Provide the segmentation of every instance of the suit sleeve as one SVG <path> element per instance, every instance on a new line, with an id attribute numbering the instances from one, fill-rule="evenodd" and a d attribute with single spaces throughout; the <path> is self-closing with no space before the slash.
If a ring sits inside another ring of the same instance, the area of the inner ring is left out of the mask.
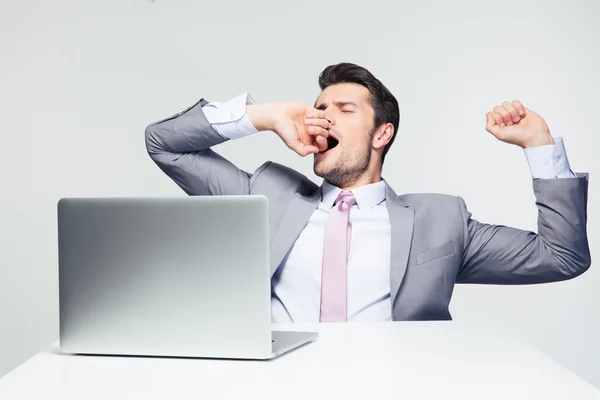
<path id="1" fill-rule="evenodd" d="M 203 107 L 209 103 L 202 98 L 197 103 L 185 110 L 168 118 L 150 124 L 145 130 L 145 142 L 147 151 L 150 157 L 162 171 L 176 183 L 187 195 L 242 195 L 249 194 L 253 179 L 265 168 L 268 163 L 264 164 L 252 174 L 240 169 L 231 162 L 213 151 L 211 147 L 229 140 L 214 129 L 211 125 L 203 111 Z"/>
<path id="2" fill-rule="evenodd" d="M 485 224 L 473 219 L 462 198 L 458 197 L 458 206 L 463 223 L 464 245 L 461 264 L 457 278 L 457 283 L 500 284 L 531 284 L 561 281 L 577 277 L 586 271 L 592 265 L 587 234 L 587 211 L 588 173 L 577 173 L 576 177 L 561 179 L 533 179 L 533 185 L 538 213 L 538 233 L 505 226 Z"/>

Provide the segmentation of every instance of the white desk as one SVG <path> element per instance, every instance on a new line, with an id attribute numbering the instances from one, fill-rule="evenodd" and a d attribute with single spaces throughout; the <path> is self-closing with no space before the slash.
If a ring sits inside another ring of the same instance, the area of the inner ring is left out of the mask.
<path id="1" fill-rule="evenodd" d="M 99 357 L 62 355 L 56 344 L 33 357 L 0 380 L 0 400 L 41 399 L 47 400 L 62 399 L 145 399 L 258 399 L 262 400 L 319 399 L 504 399 L 600 399 L 599 391 L 532 347 L 506 336 L 452 322 L 337 324 L 276 326 L 280 329 L 312 329 L 321 332 L 318 340 L 272 361 L 240 361 L 129 357 Z"/>

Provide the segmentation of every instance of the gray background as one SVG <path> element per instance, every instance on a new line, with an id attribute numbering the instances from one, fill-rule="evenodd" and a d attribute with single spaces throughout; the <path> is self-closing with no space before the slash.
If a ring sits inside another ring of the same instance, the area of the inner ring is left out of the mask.
<path id="1" fill-rule="evenodd" d="M 600 54 L 600 3 L 593 1 L 532 2 L 332 1 L 284 2 L 273 0 L 203 2 L 162 0 L 44 1 L 3 0 L 0 4 L 0 94 L 1 140 L 0 174 L 0 377 L 58 337 L 56 202 L 66 196 L 183 196 L 182 192 L 153 165 L 145 151 L 143 136 L 146 124 L 183 110 L 201 97 L 223 101 L 248 89 L 258 101 L 297 100 L 312 104 L 318 94 L 317 75 L 328 64 L 350 60 L 368 68 L 396 94 L 401 106 L 400 134 L 386 161 L 384 175 L 397 192 L 440 192 L 463 196 L 477 220 L 536 230 L 536 215 L 530 175 L 522 149 L 496 141 L 485 129 L 485 113 L 505 100 L 518 99 L 545 118 L 554 135 L 563 136 L 573 169 L 590 172 L 589 234 L 593 261 L 598 247 L 599 224 L 596 177 L 600 175 L 598 117 Z M 593 266 L 583 277 L 565 283 L 518 287 L 458 286 L 450 307 L 455 319 L 479 322 L 513 332 L 600 388 L 599 270 Z M 219 152 L 250 172 L 267 159 L 287 164 L 320 182 L 312 173 L 312 160 L 293 154 L 273 133 L 264 133 L 218 146 Z"/>

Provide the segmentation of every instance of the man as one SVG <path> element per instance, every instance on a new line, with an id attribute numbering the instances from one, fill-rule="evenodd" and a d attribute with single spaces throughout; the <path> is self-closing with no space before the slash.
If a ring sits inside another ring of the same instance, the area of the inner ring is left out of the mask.
<path id="1" fill-rule="evenodd" d="M 481 223 L 473 219 L 461 197 L 438 194 L 396 194 L 381 176 L 383 161 L 398 132 L 399 110 L 397 101 L 387 88 L 366 69 L 350 63 L 327 66 L 318 79 L 322 91 L 313 107 L 293 102 L 256 104 L 246 92 L 224 104 L 210 103 L 203 99 L 183 112 L 148 126 L 145 132 L 147 150 L 157 165 L 189 195 L 236 195 L 261 194 L 269 198 L 270 214 L 272 289 L 272 316 L 274 322 L 410 320 L 451 320 L 448 308 L 455 283 L 506 284 L 529 284 L 567 280 L 582 274 L 591 264 L 586 230 L 587 218 L 587 174 L 571 172 L 561 138 L 553 138 L 543 119 L 517 101 L 502 103 L 487 114 L 486 129 L 499 140 L 523 147 L 533 174 L 533 188 L 538 209 L 538 233 Z M 274 131 L 287 146 L 301 156 L 314 155 L 314 172 L 325 180 L 320 187 L 298 172 L 277 163 L 266 162 L 253 173 L 243 171 L 213 151 L 212 146 L 261 131 Z"/>

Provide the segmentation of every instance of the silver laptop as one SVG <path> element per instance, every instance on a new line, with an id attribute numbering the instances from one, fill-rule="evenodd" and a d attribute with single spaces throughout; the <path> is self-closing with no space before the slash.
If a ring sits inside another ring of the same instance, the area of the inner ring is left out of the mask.
<path id="1" fill-rule="evenodd" d="M 176 198 L 68 198 L 59 200 L 57 208 L 58 219 L 60 329 L 60 347 L 63 352 L 79 354 L 163 356 L 244 359 L 270 359 L 318 338 L 315 332 L 273 332 L 271 325 L 269 220 L 267 199 L 261 195 L 244 196 L 195 196 Z"/>

